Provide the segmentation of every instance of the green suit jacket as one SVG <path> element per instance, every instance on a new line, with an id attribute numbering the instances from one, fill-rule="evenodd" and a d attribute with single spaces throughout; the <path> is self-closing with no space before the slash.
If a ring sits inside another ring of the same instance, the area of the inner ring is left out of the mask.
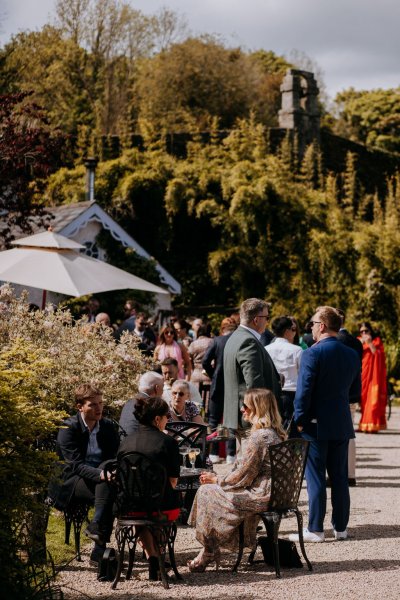
<path id="1" fill-rule="evenodd" d="M 241 423 L 240 416 L 240 408 L 242 404 L 245 391 L 252 388 L 266 388 L 272 390 L 276 397 L 279 406 L 281 389 L 279 376 L 270 356 L 262 345 L 251 332 L 244 328 L 239 326 L 229 338 L 226 344 L 224 352 L 224 425 L 230 428 L 237 429 Z"/>

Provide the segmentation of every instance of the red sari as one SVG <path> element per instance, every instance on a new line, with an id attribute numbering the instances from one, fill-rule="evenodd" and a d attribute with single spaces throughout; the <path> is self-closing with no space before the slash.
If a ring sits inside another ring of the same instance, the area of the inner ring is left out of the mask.
<path id="1" fill-rule="evenodd" d="M 359 430 L 363 432 L 375 432 L 386 429 L 387 384 L 386 373 L 385 354 L 381 338 L 377 337 L 371 340 L 376 349 L 374 354 L 366 343 L 363 344 L 362 375 L 361 418 L 359 425 Z"/>

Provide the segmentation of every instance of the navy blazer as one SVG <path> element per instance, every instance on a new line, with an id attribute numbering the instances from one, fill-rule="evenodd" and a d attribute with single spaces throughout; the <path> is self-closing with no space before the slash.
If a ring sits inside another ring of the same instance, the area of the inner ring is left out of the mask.
<path id="1" fill-rule="evenodd" d="M 63 509 L 68 505 L 73 494 L 78 479 L 83 478 L 96 483 L 100 482 L 101 468 L 95 467 L 85 464 L 89 437 L 89 432 L 82 419 L 80 412 L 67 419 L 59 430 L 57 438 L 57 451 L 63 465 L 61 480 L 53 480 L 50 486 L 49 495 L 54 500 L 56 508 Z M 101 462 L 115 458 L 119 445 L 119 436 L 114 421 L 104 418 L 99 421 L 99 430 L 97 434 L 97 441 L 102 453 Z"/>
<path id="2" fill-rule="evenodd" d="M 337 338 L 342 343 L 356 351 L 359 357 L 360 362 L 359 369 L 359 376 L 360 380 L 359 389 L 355 395 L 350 394 L 349 402 L 352 404 L 361 402 L 361 372 L 362 364 L 363 348 L 362 344 L 359 339 L 354 336 L 348 332 L 345 328 L 341 328 L 339 332 Z"/>
<path id="3" fill-rule="evenodd" d="M 360 380 L 359 376 L 360 366 L 359 358 L 354 350 L 340 342 L 336 337 L 332 336 L 321 340 L 303 352 L 300 367 L 296 394 L 294 402 L 294 419 L 296 424 L 303 426 L 304 432 L 321 440 L 342 440 L 355 438 L 349 405 L 349 397 L 360 394 Z M 311 423 L 315 419 L 317 423 Z"/>

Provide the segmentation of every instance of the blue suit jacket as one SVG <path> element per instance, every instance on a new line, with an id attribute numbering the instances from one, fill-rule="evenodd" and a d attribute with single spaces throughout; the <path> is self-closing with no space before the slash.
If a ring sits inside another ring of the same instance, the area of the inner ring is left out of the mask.
<path id="1" fill-rule="evenodd" d="M 305 432 L 321 440 L 340 440 L 354 438 L 354 432 L 349 405 L 349 397 L 360 393 L 359 387 L 360 383 L 359 373 L 360 369 L 360 360 L 355 351 L 341 343 L 334 336 L 320 340 L 317 344 L 303 351 L 294 403 L 295 409 L 294 416 L 295 424 L 303 426 Z M 316 419 L 317 425 L 311 422 Z"/>

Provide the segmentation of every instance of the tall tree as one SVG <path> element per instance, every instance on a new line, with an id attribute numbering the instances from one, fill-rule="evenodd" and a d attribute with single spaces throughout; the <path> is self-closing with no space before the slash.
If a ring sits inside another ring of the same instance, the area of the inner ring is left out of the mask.
<path id="1" fill-rule="evenodd" d="M 52 131 L 41 109 L 29 100 L 29 95 L 24 93 L 0 97 L 0 212 L 5 225 L 0 231 L 0 235 L 4 243 L 9 243 L 13 238 L 12 228 L 17 225 L 21 230 L 30 233 L 32 218 L 41 216 L 44 211 L 42 195 L 48 175 L 58 167 L 63 143 L 64 137 Z"/>
<path id="2" fill-rule="evenodd" d="M 355 141 L 387 151 L 400 153 L 400 87 L 386 90 L 381 89 L 366 91 L 357 91 L 351 88 L 338 94 L 335 99 L 336 110 L 338 118 L 334 126 L 336 132 Z"/>

